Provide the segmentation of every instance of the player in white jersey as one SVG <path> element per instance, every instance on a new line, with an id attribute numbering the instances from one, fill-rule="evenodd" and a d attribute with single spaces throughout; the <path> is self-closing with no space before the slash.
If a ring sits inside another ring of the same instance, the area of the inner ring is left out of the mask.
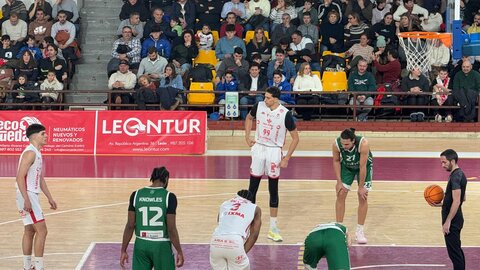
<path id="1" fill-rule="evenodd" d="M 247 143 L 251 148 L 252 156 L 252 160 L 250 168 L 250 181 L 249 190 L 253 195 L 252 203 L 256 202 L 256 195 L 261 179 L 264 174 L 268 175 L 268 180 L 270 199 L 270 226 L 268 238 L 274 241 L 282 241 L 283 239 L 280 234 L 277 225 L 278 206 L 279 202 L 278 193 L 278 181 L 280 174 L 280 168 L 286 168 L 291 157 L 299 141 L 299 138 L 295 123 L 291 112 L 279 103 L 281 91 L 276 87 L 270 87 L 266 89 L 264 101 L 255 104 L 247 116 L 245 123 L 245 138 Z M 287 129 L 292 137 L 292 141 L 288 149 L 286 156 L 282 156 L 282 147 L 284 146 Z M 254 117 L 256 120 L 256 126 L 255 141 L 249 136 L 252 128 Z"/>
<path id="2" fill-rule="evenodd" d="M 225 201 L 220 207 L 220 211 L 218 217 L 218 225 L 215 230 L 211 239 L 210 246 L 210 263 L 213 270 L 245 270 L 250 269 L 249 259 L 246 255 L 255 243 L 258 237 L 261 226 L 261 210 L 258 206 L 251 202 L 253 194 L 247 190 L 239 190 L 235 198 Z"/>
<path id="3" fill-rule="evenodd" d="M 36 124 L 31 124 L 26 130 L 26 135 L 29 140 L 30 145 L 26 147 L 20 158 L 16 180 L 17 206 L 24 224 L 24 232 L 22 242 L 22 246 L 24 258 L 23 269 L 28 270 L 34 266 L 36 270 L 43 270 L 43 256 L 46 237 L 47 233 L 47 229 L 39 200 L 39 192 L 42 191 L 48 199 L 51 209 L 55 210 L 57 206 L 51 195 L 43 176 L 42 171 L 42 157 L 40 150 L 47 142 L 47 136 L 44 125 Z M 35 253 L 35 262 L 32 266 L 32 247 Z"/>

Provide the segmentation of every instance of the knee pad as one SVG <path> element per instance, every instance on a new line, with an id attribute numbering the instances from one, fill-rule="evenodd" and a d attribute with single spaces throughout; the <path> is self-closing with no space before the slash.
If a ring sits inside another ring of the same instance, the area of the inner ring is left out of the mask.
<path id="1" fill-rule="evenodd" d="M 278 188 L 278 179 L 279 178 L 275 179 L 269 177 L 269 187 L 270 201 L 269 203 L 271 208 L 278 208 L 279 203 Z"/>
<path id="2" fill-rule="evenodd" d="M 256 199 L 256 194 L 258 190 L 261 179 L 261 177 L 251 175 L 250 177 L 250 181 L 248 190 L 252 193 L 253 196 L 252 203 L 255 203 Z"/>

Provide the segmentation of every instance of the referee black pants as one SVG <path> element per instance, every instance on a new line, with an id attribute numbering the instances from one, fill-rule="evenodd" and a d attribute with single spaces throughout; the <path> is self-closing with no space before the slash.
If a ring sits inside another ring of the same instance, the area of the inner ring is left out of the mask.
<path id="1" fill-rule="evenodd" d="M 460 235 L 462 226 L 454 225 L 456 224 L 451 224 L 450 233 L 444 236 L 448 254 L 453 264 L 453 270 L 465 270 L 465 258 L 464 253 L 461 247 L 461 242 Z"/>

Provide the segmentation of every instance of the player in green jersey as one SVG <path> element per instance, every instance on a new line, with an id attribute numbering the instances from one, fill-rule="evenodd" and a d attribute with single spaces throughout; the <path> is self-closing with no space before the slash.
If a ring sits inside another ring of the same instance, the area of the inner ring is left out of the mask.
<path id="1" fill-rule="evenodd" d="M 356 239 L 358 244 L 366 244 L 367 240 L 364 234 L 363 228 L 367 213 L 368 207 L 367 198 L 372 186 L 373 158 L 367 141 L 364 137 L 355 135 L 355 129 L 350 128 L 344 130 L 336 140 L 332 147 L 333 157 L 333 165 L 337 181 L 336 188 L 337 199 L 336 200 L 336 221 L 342 223 L 344 218 L 345 210 L 345 201 L 355 177 L 357 178 L 359 207 L 358 208 L 358 221 L 356 233 Z"/>
<path id="2" fill-rule="evenodd" d="M 349 270 L 350 266 L 349 251 L 348 253 L 349 240 L 346 227 L 338 223 L 326 223 L 317 225 L 309 234 L 305 240 L 305 248 L 303 258 L 303 262 L 306 270 L 310 270 L 317 269 L 317 265 L 322 257 L 326 258 L 329 270 Z"/>
<path id="3" fill-rule="evenodd" d="M 154 168 L 150 180 L 153 184 L 133 192 L 130 198 L 127 223 L 125 227 L 122 244 L 120 262 L 122 269 L 128 261 L 127 248 L 134 232 L 136 236 L 134 247 L 132 265 L 132 270 L 150 270 L 153 268 L 156 270 L 167 270 L 174 269 L 182 266 L 184 261 L 183 254 L 176 225 L 176 214 L 177 200 L 175 195 L 166 190 L 169 178 L 169 171 L 164 167 Z M 172 244 L 177 252 L 176 264 L 172 249 Z"/>

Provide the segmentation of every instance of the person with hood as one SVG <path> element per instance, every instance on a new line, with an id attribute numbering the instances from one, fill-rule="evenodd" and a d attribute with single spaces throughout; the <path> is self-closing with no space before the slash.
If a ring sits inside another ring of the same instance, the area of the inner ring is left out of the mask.
<path id="1" fill-rule="evenodd" d="M 278 88 L 282 91 L 282 93 L 280 96 L 280 104 L 284 105 L 287 104 L 294 105 L 296 104 L 295 100 L 290 93 L 283 93 L 283 92 L 288 91 L 292 91 L 292 85 L 287 81 L 285 76 L 284 76 L 280 70 L 275 70 L 273 73 L 273 79 L 268 81 L 268 85 L 269 87 L 274 86 Z"/>
<path id="2" fill-rule="evenodd" d="M 143 58 L 147 56 L 149 48 L 151 47 L 155 47 L 156 48 L 159 55 L 163 57 L 168 59 L 170 57 L 171 51 L 171 46 L 170 42 L 166 39 L 161 37 L 161 31 L 160 27 L 155 25 L 152 29 L 152 31 L 149 36 L 149 37 L 144 40 L 142 44 L 141 53 L 141 57 Z"/>

